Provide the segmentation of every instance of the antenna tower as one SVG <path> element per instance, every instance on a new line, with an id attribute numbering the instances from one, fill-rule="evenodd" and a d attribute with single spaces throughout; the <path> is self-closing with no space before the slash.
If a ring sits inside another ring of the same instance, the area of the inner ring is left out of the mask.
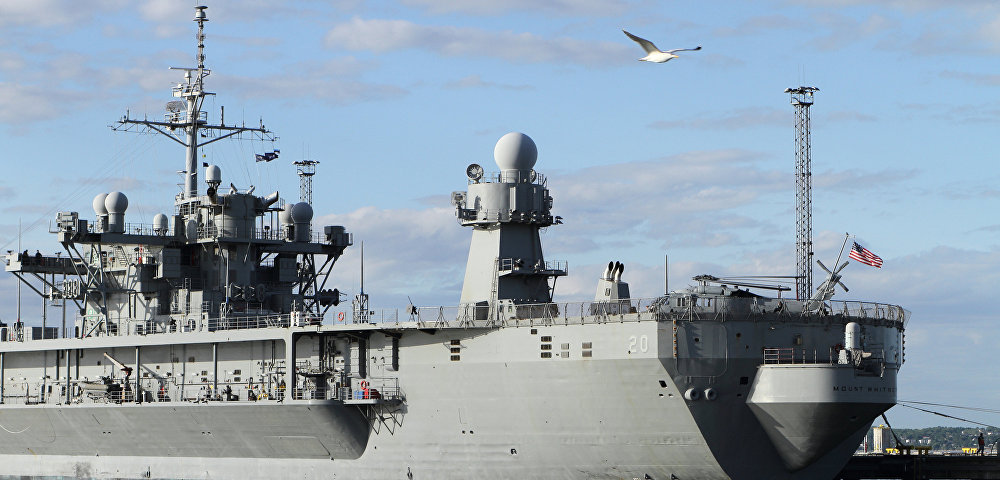
<path id="1" fill-rule="evenodd" d="M 294 162 L 297 168 L 297 173 L 300 178 L 300 201 L 312 204 L 312 178 L 315 174 L 315 165 L 321 162 L 318 161 L 307 160 L 303 160 Z"/>
<path id="2" fill-rule="evenodd" d="M 789 93 L 795 110 L 795 122 L 796 202 L 796 255 L 797 299 L 810 299 L 812 292 L 812 247 L 811 188 L 811 153 L 810 108 L 813 103 L 814 92 L 819 91 L 816 87 L 801 86 L 796 88 L 786 88 L 784 93 Z"/>

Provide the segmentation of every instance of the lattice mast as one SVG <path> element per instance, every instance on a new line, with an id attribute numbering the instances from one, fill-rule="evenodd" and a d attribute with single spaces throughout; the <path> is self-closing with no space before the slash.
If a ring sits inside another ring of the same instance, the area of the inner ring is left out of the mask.
<path id="1" fill-rule="evenodd" d="M 321 162 L 312 160 L 303 160 L 294 162 L 294 165 L 296 165 L 297 173 L 300 178 L 300 201 L 312 204 L 312 178 L 315 174 L 315 165 Z"/>
<path id="2" fill-rule="evenodd" d="M 796 267 L 797 287 L 796 291 L 798 299 L 809 299 L 812 293 L 812 257 L 813 259 L 811 204 L 811 151 L 810 108 L 813 104 L 814 94 L 819 88 L 801 86 L 796 88 L 787 88 L 784 92 L 790 94 L 795 111 L 794 125 L 795 133 L 795 159 L 796 169 L 795 173 L 796 183 Z"/>

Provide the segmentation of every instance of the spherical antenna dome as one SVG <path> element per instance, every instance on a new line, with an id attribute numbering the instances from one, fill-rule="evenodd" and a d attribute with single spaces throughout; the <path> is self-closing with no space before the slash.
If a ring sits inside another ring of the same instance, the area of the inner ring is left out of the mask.
<path id="1" fill-rule="evenodd" d="M 112 192 L 107 195 L 104 203 L 108 213 L 110 214 L 119 213 L 124 213 L 128 206 L 128 198 L 121 192 Z"/>
<path id="2" fill-rule="evenodd" d="M 280 224 L 292 224 L 292 219 L 291 210 L 294 204 L 285 204 L 282 210 L 278 214 Z"/>
<path id="3" fill-rule="evenodd" d="M 166 215 L 160 213 L 155 215 L 153 219 L 153 223 L 154 229 L 168 229 L 168 219 Z"/>
<path id="4" fill-rule="evenodd" d="M 310 204 L 304 202 L 300 202 L 293 205 L 290 212 L 293 223 L 299 224 L 312 222 L 313 214 L 313 210 Z"/>
<path id="5" fill-rule="evenodd" d="M 100 216 L 103 215 L 107 215 L 108 211 L 105 205 L 105 201 L 109 193 L 102 193 L 95 196 L 92 203 L 93 209 L 95 213 Z"/>
<path id="6" fill-rule="evenodd" d="M 221 168 L 216 165 L 211 165 L 206 168 L 206 182 L 211 184 L 212 183 L 221 183 Z"/>
<path id="7" fill-rule="evenodd" d="M 494 152 L 494 157 L 498 167 L 502 170 L 511 170 L 528 171 L 533 168 L 537 160 L 537 149 L 535 144 L 532 139 L 523 133 L 515 132 L 511 132 L 500 138 L 495 147 Z"/>

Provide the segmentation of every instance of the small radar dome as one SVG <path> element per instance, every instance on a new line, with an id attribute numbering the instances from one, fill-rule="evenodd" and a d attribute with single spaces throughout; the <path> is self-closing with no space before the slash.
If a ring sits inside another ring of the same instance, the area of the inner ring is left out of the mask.
<path id="1" fill-rule="evenodd" d="M 313 210 L 310 204 L 306 202 L 300 202 L 292 205 L 290 212 L 293 223 L 298 224 L 302 224 L 311 222 L 313 215 Z"/>
<path id="2" fill-rule="evenodd" d="M 213 183 L 217 185 L 221 183 L 221 169 L 216 165 L 211 165 L 206 168 L 206 182 L 209 184 L 213 184 Z"/>
<path id="3" fill-rule="evenodd" d="M 102 193 L 95 196 L 92 203 L 93 209 L 96 215 L 107 215 L 108 211 L 105 205 L 105 201 L 108 196 L 108 193 Z"/>
<path id="4" fill-rule="evenodd" d="M 500 138 L 495 147 L 494 152 L 494 157 L 498 167 L 502 170 L 507 170 L 530 171 L 534 166 L 537 160 L 537 149 L 535 144 L 532 139 L 523 133 L 515 132 L 511 132 Z"/>
<path id="5" fill-rule="evenodd" d="M 153 221 L 153 225 L 154 233 L 161 235 L 165 233 L 168 229 L 168 219 L 166 215 L 159 213 L 154 216 Z"/>
<path id="6" fill-rule="evenodd" d="M 124 213 L 128 206 L 128 198 L 121 192 L 112 192 L 107 195 L 104 203 L 109 214 Z"/>

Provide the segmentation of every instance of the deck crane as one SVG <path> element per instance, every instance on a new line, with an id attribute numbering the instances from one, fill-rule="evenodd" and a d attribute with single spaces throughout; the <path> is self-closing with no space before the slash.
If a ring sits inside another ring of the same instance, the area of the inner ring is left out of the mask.
<path id="1" fill-rule="evenodd" d="M 121 400 L 128 402 L 132 401 L 134 398 L 131 385 L 129 380 L 133 370 L 132 367 L 127 366 L 113 357 L 105 351 L 104 356 L 123 372 L 124 376 L 121 386 L 121 392 L 122 396 Z"/>

